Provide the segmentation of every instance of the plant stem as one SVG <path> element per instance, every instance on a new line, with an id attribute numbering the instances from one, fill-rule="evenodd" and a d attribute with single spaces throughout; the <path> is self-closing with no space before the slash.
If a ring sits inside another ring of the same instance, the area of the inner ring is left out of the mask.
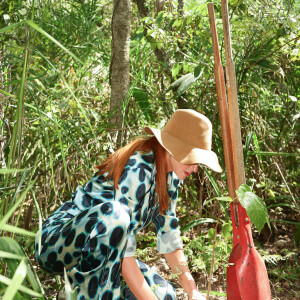
<path id="1" fill-rule="evenodd" d="M 275 161 L 274 163 L 276 166 L 286 186 L 288 191 L 291 196 L 292 199 L 295 206 L 298 211 L 300 210 L 296 201 L 292 193 L 291 192 L 291 191 L 283 175 L 279 166 Z"/>
<path id="2" fill-rule="evenodd" d="M 221 214 L 221 210 L 220 209 L 218 216 L 217 222 L 215 228 L 215 233 L 214 237 L 213 246 L 212 256 L 210 272 L 208 286 L 207 292 L 207 296 L 206 299 L 209 300 L 209 294 L 211 286 L 213 270 L 214 262 L 214 256 L 216 240 L 217 232 L 217 228 L 220 218 Z"/>

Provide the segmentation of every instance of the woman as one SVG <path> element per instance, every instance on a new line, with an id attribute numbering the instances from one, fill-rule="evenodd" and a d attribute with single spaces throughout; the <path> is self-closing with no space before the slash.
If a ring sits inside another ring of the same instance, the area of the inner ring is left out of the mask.
<path id="1" fill-rule="evenodd" d="M 42 230 L 42 244 L 39 251 L 37 238 L 35 252 L 38 261 L 42 268 L 54 274 L 62 274 L 65 267 L 72 287 L 77 290 L 77 299 L 177 299 L 172 285 L 140 261 L 133 259 L 136 246 L 135 234 L 154 220 L 157 231 L 157 247 L 159 252 L 163 253 L 173 272 L 178 275 L 179 282 L 188 294 L 189 299 L 203 299 L 190 272 L 183 253 L 178 222 L 175 212 L 179 183 L 193 172 L 197 172 L 199 162 L 218 172 L 222 171 L 215 153 L 211 151 L 212 126 L 209 120 L 201 114 L 192 110 L 177 110 L 166 125 L 163 131 L 148 127 L 144 130 L 153 137 L 137 139 L 114 153 L 101 165 L 96 168 L 100 169 L 84 187 L 79 186 L 71 199 L 67 202 L 44 222 Z"/>

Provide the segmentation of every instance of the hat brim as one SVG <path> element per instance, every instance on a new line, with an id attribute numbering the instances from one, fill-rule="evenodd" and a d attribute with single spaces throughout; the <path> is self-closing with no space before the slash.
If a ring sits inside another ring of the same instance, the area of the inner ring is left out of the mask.
<path id="1" fill-rule="evenodd" d="M 222 172 L 222 168 L 219 164 L 217 156 L 215 152 L 208 150 L 197 148 L 184 142 L 170 134 L 166 132 L 147 126 L 144 131 L 149 134 L 154 135 L 163 148 L 167 150 L 179 163 L 186 164 L 194 164 L 199 163 L 204 165 L 210 168 L 214 171 L 220 173 Z"/>

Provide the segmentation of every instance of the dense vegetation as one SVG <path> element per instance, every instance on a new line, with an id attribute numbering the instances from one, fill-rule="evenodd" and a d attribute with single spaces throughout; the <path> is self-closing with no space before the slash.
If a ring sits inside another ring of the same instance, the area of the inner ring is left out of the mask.
<path id="1" fill-rule="evenodd" d="M 0 298 L 4 292 L 8 300 L 20 288 L 14 299 L 28 299 L 33 296 L 44 297 L 50 296 L 49 276 L 35 269 L 30 263 L 33 253 L 33 241 L 40 222 L 71 196 L 77 185 L 82 184 L 93 174 L 95 166 L 110 152 L 116 149 L 115 130 L 121 135 L 120 143 L 124 144 L 130 139 L 142 134 L 144 125 L 160 126 L 178 108 L 191 108 L 206 114 L 213 122 L 213 149 L 219 156 L 224 167 L 221 132 L 216 97 L 213 66 L 213 56 L 206 0 L 170 1 L 165 3 L 163 10 L 157 13 L 153 1 L 132 1 L 132 22 L 130 50 L 131 70 L 131 85 L 126 97 L 118 108 L 123 117 L 121 128 L 110 122 L 110 118 L 115 112 L 109 110 L 110 92 L 109 80 L 111 56 L 111 20 L 113 5 L 110 1 L 83 0 L 63 1 L 23 1 L 3 0 L 0 5 L 0 158 L 1 163 L 0 182 L 0 273 Z M 299 277 L 299 253 L 300 229 L 299 206 L 299 148 L 300 44 L 299 1 L 287 0 L 233 0 L 229 2 L 233 52 L 236 69 L 247 184 L 264 200 L 268 209 L 272 232 L 265 226 L 260 235 L 254 230 L 256 244 L 267 265 L 274 299 L 295 299 L 300 296 Z M 204 279 L 201 289 L 205 290 L 210 270 L 216 219 L 221 216 L 217 231 L 214 268 L 215 285 L 222 291 L 226 280 L 226 265 L 231 249 L 231 224 L 227 201 L 226 172 L 218 175 L 202 168 L 197 175 L 187 180 L 178 207 L 186 251 L 193 272 Z M 138 240 L 142 248 L 138 254 L 143 258 L 154 255 L 149 245 L 156 245 L 151 227 L 145 238 Z M 220 1 L 215 1 L 215 7 L 221 51 L 224 58 L 220 9 Z M 62 284 L 60 278 L 56 277 L 54 288 L 60 288 Z"/>

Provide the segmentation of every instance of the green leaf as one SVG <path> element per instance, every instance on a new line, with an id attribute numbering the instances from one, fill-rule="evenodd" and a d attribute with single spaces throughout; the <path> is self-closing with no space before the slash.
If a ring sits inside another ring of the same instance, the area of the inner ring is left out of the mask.
<path id="1" fill-rule="evenodd" d="M 227 196 L 224 196 L 220 197 L 216 197 L 217 200 L 220 201 L 232 202 L 233 201 L 231 197 Z"/>
<path id="2" fill-rule="evenodd" d="M 174 77 L 174 78 L 178 75 L 180 68 L 180 66 L 178 62 L 173 66 L 172 71 L 172 77 Z"/>
<path id="3" fill-rule="evenodd" d="M 18 262 L 17 260 L 21 259 L 26 260 L 27 273 L 26 278 L 31 285 L 31 287 L 34 291 L 30 289 L 23 290 L 23 287 L 20 287 L 20 291 L 23 291 L 31 295 L 40 295 L 39 293 L 43 292 L 42 286 L 36 273 L 31 263 L 22 247 L 13 239 L 8 237 L 0 237 L 0 251 L 1 255 L 0 257 L 4 257 L 7 264 L 7 267 L 11 274 L 15 273 L 18 267 Z"/>
<path id="4" fill-rule="evenodd" d="M 260 151 L 250 151 L 247 153 L 251 155 L 266 156 L 291 156 L 296 157 L 300 156 L 300 153 L 295 152 L 295 153 L 278 152 L 274 152 Z"/>
<path id="5" fill-rule="evenodd" d="M 201 67 L 199 64 L 194 70 L 194 76 L 195 78 L 199 77 L 201 71 Z"/>
<path id="6" fill-rule="evenodd" d="M 159 11 L 157 18 L 156 17 L 156 22 L 160 27 L 163 20 L 164 13 L 162 10 L 160 13 Z"/>
<path id="7" fill-rule="evenodd" d="M 232 229 L 233 231 L 232 224 L 228 223 L 224 223 L 222 226 L 222 233 L 221 233 L 223 238 L 229 240 L 227 239 L 231 239 L 232 235 Z"/>
<path id="8" fill-rule="evenodd" d="M 35 194 L 33 190 L 31 190 L 32 196 L 33 197 L 35 206 L 38 214 L 39 222 L 39 229 L 37 233 L 38 239 L 38 250 L 39 256 L 41 251 L 41 246 L 42 230 L 42 215 L 40 210 L 39 205 L 35 196 Z"/>
<path id="9" fill-rule="evenodd" d="M 18 26 L 24 23 L 22 22 L 18 22 L 20 23 L 16 23 L 5 27 L 0 29 L 0 34 L 3 33 L 4 33 L 12 29 L 13 29 Z"/>
<path id="10" fill-rule="evenodd" d="M 5 91 L 1 89 L 0 88 L 0 93 L 2 93 L 10 97 L 15 98 L 16 98 L 16 96 Z"/>
<path id="11" fill-rule="evenodd" d="M 65 286 L 66 300 L 76 300 L 77 298 L 77 294 L 76 290 L 72 290 L 72 288 L 67 275 L 66 270 L 64 267 L 64 272 Z"/>
<path id="12" fill-rule="evenodd" d="M 266 70 L 278 71 L 280 67 L 273 62 L 269 60 L 265 59 L 262 60 L 258 62 L 259 63 L 257 64 L 263 68 L 268 69 Z"/>
<path id="13" fill-rule="evenodd" d="M 17 227 L 9 224 L 4 224 L 1 226 L 1 230 L 15 233 L 22 235 L 29 235 L 27 236 L 35 237 L 36 234 L 33 232 L 26 230 L 22 228 Z"/>
<path id="14" fill-rule="evenodd" d="M 201 224 L 208 223 L 216 223 L 216 220 L 209 218 L 200 218 L 202 219 L 198 219 L 186 225 L 181 228 L 181 233 L 183 233 L 188 230 L 192 228 Z"/>
<path id="15" fill-rule="evenodd" d="M 25 278 L 27 269 L 26 267 L 25 260 L 22 260 L 13 276 L 12 280 L 10 284 L 6 290 L 4 296 L 3 295 L 3 300 L 9 300 L 14 299 L 14 297 Z"/>
<path id="16" fill-rule="evenodd" d="M 3 252 L 7 253 L 11 253 L 17 255 L 23 259 L 26 257 L 24 252 L 20 245 L 13 239 L 8 237 L 1 237 L 0 240 L 0 250 Z M 9 259 L 9 258 L 5 260 L 7 264 L 7 266 L 11 273 L 14 274 L 18 266 L 18 262 L 14 259 Z"/>
<path id="17" fill-rule="evenodd" d="M 16 254 L 3 251 L 0 250 L 0 257 L 3 258 L 15 259 L 22 260 L 25 258 L 27 259 L 27 258 L 21 255 L 18 255 Z"/>
<path id="18" fill-rule="evenodd" d="M 151 107 L 150 102 L 149 102 L 147 93 L 142 90 L 138 88 L 133 88 L 132 90 L 132 94 L 135 100 L 138 104 L 144 115 L 147 121 L 153 120 L 153 117 L 152 112 L 150 108 Z"/>
<path id="19" fill-rule="evenodd" d="M 21 172 L 25 170 L 23 169 L 0 169 L 0 174 L 10 174 L 18 172 Z"/>
<path id="20" fill-rule="evenodd" d="M 253 133 L 252 137 L 254 145 L 255 152 L 256 151 L 260 151 L 260 148 L 258 140 L 256 133 Z"/>
<path id="21" fill-rule="evenodd" d="M 177 91 L 178 96 L 179 96 L 189 89 L 198 79 L 201 75 L 202 74 L 201 72 L 197 78 L 196 76 L 195 78 L 194 73 L 188 73 L 177 80 L 171 84 L 168 90 L 172 89 L 177 86 L 179 86 L 178 90 Z M 173 75 L 173 71 L 172 69 L 172 73 Z"/>
<path id="22" fill-rule="evenodd" d="M 66 52 L 77 61 L 83 65 L 85 64 L 76 56 L 59 42 L 54 38 L 46 32 L 36 24 L 30 20 L 26 20 L 25 22 L 30 26 L 40 33 L 53 42 L 62 49 Z"/>
<path id="23" fill-rule="evenodd" d="M 19 287 L 19 291 L 26 293 L 34 297 L 42 297 L 42 295 L 41 294 L 34 291 L 22 285 Z M 2 275 L 0 275 L 0 282 L 1 282 L 9 286 L 11 283 L 12 285 L 12 279 L 10 279 Z"/>
<path id="24" fill-rule="evenodd" d="M 23 200 L 25 197 L 27 193 L 31 188 L 34 184 L 36 180 L 32 181 L 34 182 L 29 183 L 29 186 L 25 189 L 27 190 L 23 191 L 18 200 L 14 205 L 5 215 L 0 221 L 0 229 L 1 231 L 4 224 L 8 221 L 10 217 L 16 210 L 19 205 Z"/>
<path id="25" fill-rule="evenodd" d="M 246 165 L 248 153 L 249 149 L 253 134 L 254 134 L 254 132 L 250 132 L 247 134 L 246 141 L 244 151 L 244 165 Z"/>
<path id="26" fill-rule="evenodd" d="M 211 228 L 209 229 L 207 234 L 208 234 L 209 239 L 213 240 L 215 236 L 215 232 L 214 228 Z"/>
<path id="27" fill-rule="evenodd" d="M 208 178 L 209 178 L 210 182 L 212 185 L 217 195 L 217 197 L 221 197 L 221 192 L 219 188 L 218 184 L 214 178 L 207 169 L 205 169 L 205 173 Z M 223 200 L 225 199 L 221 199 L 219 200 Z"/>
<path id="28" fill-rule="evenodd" d="M 144 32 L 136 32 L 138 33 L 134 33 L 131 37 L 130 40 L 133 41 L 137 41 L 137 42 L 141 41 L 144 36 Z"/>
<path id="29" fill-rule="evenodd" d="M 291 101 L 293 102 L 297 102 L 297 98 L 294 96 L 290 95 L 288 96 Z"/>
<path id="30" fill-rule="evenodd" d="M 239 188 L 236 192 L 237 195 L 242 206 L 245 208 L 248 215 L 253 224 L 257 227 L 258 231 L 260 232 L 265 224 L 266 222 L 270 228 L 270 224 L 267 209 L 265 204 L 262 199 L 260 199 L 257 195 L 253 193 L 248 185 L 244 184 L 239 187 Z"/>

